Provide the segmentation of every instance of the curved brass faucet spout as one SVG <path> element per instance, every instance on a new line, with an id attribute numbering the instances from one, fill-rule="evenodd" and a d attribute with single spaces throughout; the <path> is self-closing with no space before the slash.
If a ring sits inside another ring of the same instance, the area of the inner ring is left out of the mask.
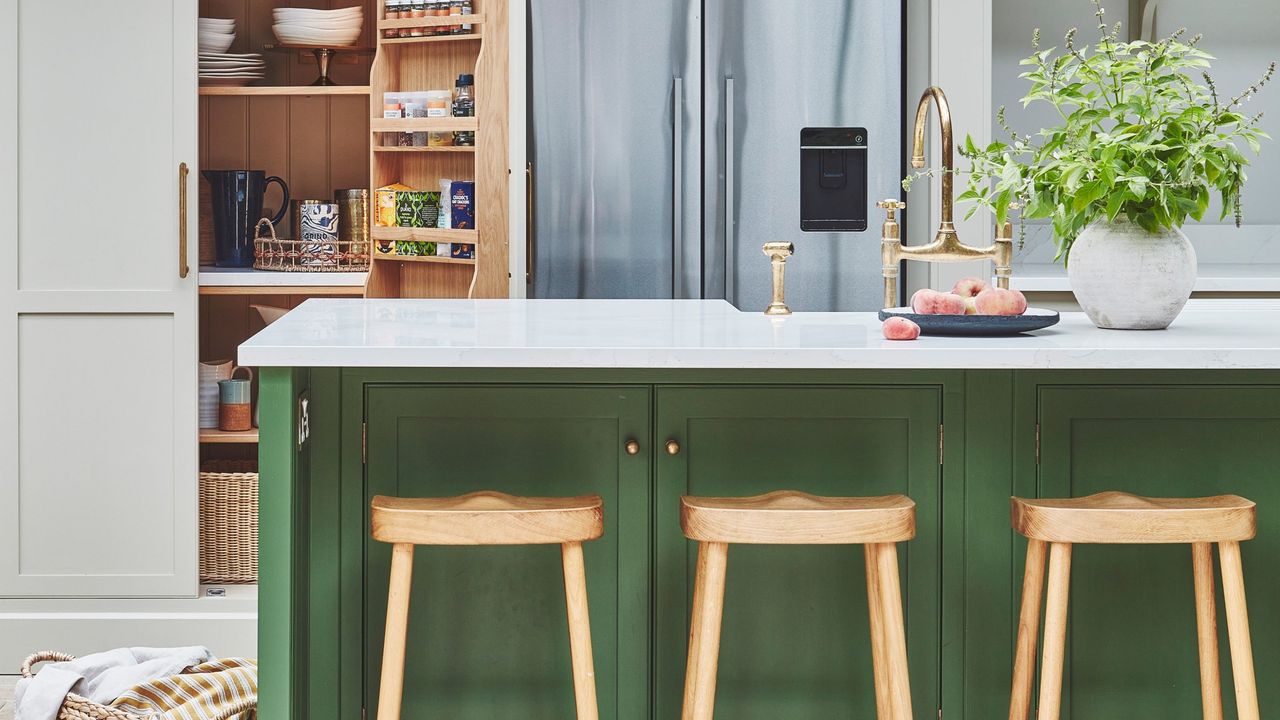
<path id="1" fill-rule="evenodd" d="M 942 144 L 942 190 L 941 225 L 939 233 L 939 240 L 945 234 L 955 235 L 953 221 L 953 185 L 954 167 L 953 144 L 953 129 L 949 104 L 944 92 L 938 86 L 931 86 L 925 90 L 920 99 L 915 120 L 913 150 L 911 165 L 915 168 L 925 168 L 924 142 L 929 106 L 931 102 L 937 106 Z"/>

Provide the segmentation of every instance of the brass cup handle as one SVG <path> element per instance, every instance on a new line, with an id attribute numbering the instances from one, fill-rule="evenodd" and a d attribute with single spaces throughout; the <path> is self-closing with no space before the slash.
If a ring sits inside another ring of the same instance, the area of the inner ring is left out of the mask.
<path id="1" fill-rule="evenodd" d="M 179 166 L 179 191 L 178 205 L 179 227 L 178 272 L 180 279 L 184 279 L 189 275 L 188 256 L 188 180 L 189 166 L 183 161 Z"/>
<path id="2" fill-rule="evenodd" d="M 625 452 L 629 455 L 634 456 L 639 454 L 640 450 L 640 445 L 638 441 L 634 439 L 630 439 L 624 444 Z"/>
<path id="3" fill-rule="evenodd" d="M 669 439 L 665 445 L 667 453 L 672 456 L 676 455 L 680 452 L 681 448 L 680 444 L 675 439 Z"/>

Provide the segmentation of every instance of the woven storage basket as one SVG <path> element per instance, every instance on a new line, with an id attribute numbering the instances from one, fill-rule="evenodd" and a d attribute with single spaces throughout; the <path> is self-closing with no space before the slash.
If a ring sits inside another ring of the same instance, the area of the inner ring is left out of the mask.
<path id="1" fill-rule="evenodd" d="M 254 251 L 254 268 L 260 270 L 294 272 L 363 272 L 369 269 L 369 243 L 349 240 L 304 241 L 299 239 L 279 239 L 276 235 L 274 225 L 264 217 L 255 228 Z M 332 248 L 332 252 L 314 250 L 318 244 Z M 263 237 L 261 233 L 264 223 L 270 231 L 270 237 Z"/>
<path id="2" fill-rule="evenodd" d="M 257 582 L 259 556 L 258 535 L 259 517 L 258 494 L 259 479 L 257 472 L 219 472 L 202 471 L 199 476 L 199 540 L 200 582 L 210 584 L 244 584 Z M 208 464 L 205 468 L 218 470 L 238 468 Z"/>
<path id="3" fill-rule="evenodd" d="M 72 693 L 67 695 L 57 715 L 57 720 L 157 720 L 163 716 L 152 715 L 144 716 L 134 715 L 115 708 L 98 704 Z M 33 666 L 40 663 L 75 660 L 75 656 L 51 651 L 43 651 L 32 655 L 25 660 L 20 670 L 22 677 L 31 679 Z M 256 717 L 256 701 L 246 700 L 224 711 L 218 720 L 228 720 L 244 714 L 244 717 Z"/>

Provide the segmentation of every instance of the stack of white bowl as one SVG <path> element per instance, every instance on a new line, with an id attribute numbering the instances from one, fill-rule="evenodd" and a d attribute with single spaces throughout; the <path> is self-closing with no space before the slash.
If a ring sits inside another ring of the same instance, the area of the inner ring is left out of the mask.
<path id="1" fill-rule="evenodd" d="M 342 9 L 324 10 L 301 8 L 274 8 L 273 13 L 275 22 L 273 30 L 277 38 L 284 44 L 341 47 L 353 45 L 360 36 L 363 24 L 363 7 L 357 6 Z"/>
<path id="2" fill-rule="evenodd" d="M 199 18 L 199 49 L 198 62 L 199 76 L 203 85 L 244 85 L 254 80 L 262 79 L 265 74 L 265 62 L 260 54 L 254 53 L 236 54 L 227 52 L 235 38 L 235 19 Z"/>

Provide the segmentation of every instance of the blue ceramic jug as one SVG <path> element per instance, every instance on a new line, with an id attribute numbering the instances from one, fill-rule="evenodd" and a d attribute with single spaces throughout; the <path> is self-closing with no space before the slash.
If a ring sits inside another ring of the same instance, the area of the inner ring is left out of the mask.
<path id="1" fill-rule="evenodd" d="M 254 230 L 262 215 L 263 199 L 269 183 L 278 183 L 283 193 L 280 209 L 271 221 L 274 226 L 281 221 L 289 206 L 290 194 L 286 182 L 277 176 L 267 176 L 263 170 L 203 170 L 202 175 L 210 182 L 214 225 L 216 267 L 250 268 L 254 261 Z"/>

